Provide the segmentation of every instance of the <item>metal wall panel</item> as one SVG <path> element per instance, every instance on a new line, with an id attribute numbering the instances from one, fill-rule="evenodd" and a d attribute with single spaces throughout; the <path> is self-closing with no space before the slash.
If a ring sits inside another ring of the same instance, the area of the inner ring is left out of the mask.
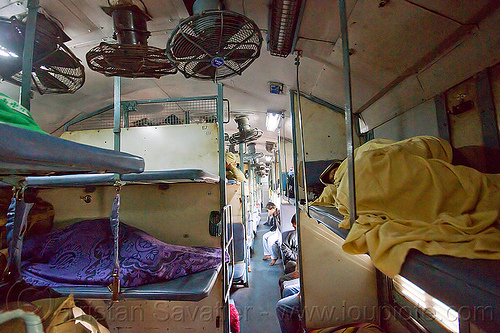
<path id="1" fill-rule="evenodd" d="M 154 185 L 126 185 L 121 188 L 120 221 L 138 228 L 167 243 L 190 246 L 205 246 L 220 247 L 220 238 L 208 235 L 210 211 L 219 211 L 219 184 L 189 183 L 184 184 Z M 40 197 L 54 205 L 56 228 L 63 227 L 78 220 L 101 218 L 109 218 L 115 191 L 114 186 L 97 187 L 95 192 L 88 193 L 82 188 L 60 188 L 40 190 Z M 92 198 L 91 203 L 86 203 L 80 198 L 89 194 Z"/>
<path id="2" fill-rule="evenodd" d="M 204 124 L 172 125 L 144 127 L 126 128 L 121 130 L 121 151 L 144 157 L 146 164 L 146 171 L 184 169 L 201 169 L 218 175 L 218 150 L 217 125 L 212 123 Z M 69 132 L 62 133 L 61 138 L 109 149 L 113 149 L 113 136 L 112 129 L 105 130 Z"/>

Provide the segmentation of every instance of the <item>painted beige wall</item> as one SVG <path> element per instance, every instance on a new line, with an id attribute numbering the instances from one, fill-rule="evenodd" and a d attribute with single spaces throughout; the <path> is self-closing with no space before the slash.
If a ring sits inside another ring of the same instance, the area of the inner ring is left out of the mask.
<path id="1" fill-rule="evenodd" d="M 351 255 L 343 252 L 341 246 L 344 241 L 331 231 L 313 219 L 308 217 L 305 212 L 301 211 L 300 220 L 300 231 L 301 271 L 303 304 L 305 311 L 305 320 L 307 329 L 327 327 L 348 323 L 366 321 L 377 322 L 378 314 L 375 270 L 368 255 Z"/>
<path id="2" fill-rule="evenodd" d="M 108 324 L 111 332 L 129 333 L 144 332 L 190 332 L 194 333 L 201 332 L 205 333 L 210 332 L 212 333 L 223 332 L 222 325 L 222 287 L 221 282 L 222 278 L 219 276 L 216 283 L 208 296 L 202 300 L 197 302 L 169 301 L 135 300 L 122 300 L 113 304 L 108 300 L 86 300 Z M 219 327 L 216 326 L 219 321 Z"/>
<path id="3" fill-rule="evenodd" d="M 121 150 L 145 158 L 145 171 L 162 170 L 189 169 L 201 169 L 215 174 L 219 174 L 218 163 L 218 132 L 217 125 L 213 123 L 204 124 L 172 125 L 126 128 L 121 130 Z M 113 150 L 113 129 L 104 130 L 93 130 L 69 132 L 64 132 L 61 137 L 73 141 Z"/>
<path id="4" fill-rule="evenodd" d="M 205 246 L 220 247 L 220 238 L 209 235 L 208 227 L 210 212 L 219 209 L 219 184 L 191 183 L 171 184 L 167 187 L 156 185 L 126 185 L 122 187 L 121 192 L 120 221 L 136 227 L 167 243 L 191 246 Z M 43 199 L 53 204 L 55 209 L 55 221 L 60 227 L 81 219 L 109 218 L 115 191 L 114 186 L 99 186 L 94 193 L 86 193 L 84 188 L 62 188 L 41 190 L 40 195 Z M 91 203 L 86 203 L 79 197 L 89 194 L 92 198 Z"/>

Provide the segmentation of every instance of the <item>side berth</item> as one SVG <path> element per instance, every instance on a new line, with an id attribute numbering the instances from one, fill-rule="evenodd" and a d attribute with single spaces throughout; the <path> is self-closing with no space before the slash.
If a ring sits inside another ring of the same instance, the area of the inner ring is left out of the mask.
<path id="1" fill-rule="evenodd" d="M 432 296 L 438 299 L 458 312 L 462 316 L 461 326 L 468 326 L 468 322 L 472 323 L 481 329 L 490 332 L 495 331 L 500 324 L 500 261 L 494 260 L 460 258 L 443 255 L 429 256 L 416 250 L 411 250 L 407 256 L 401 270 L 400 275 L 417 285 Z M 344 239 L 348 236 L 348 230 L 339 228 L 338 224 L 344 219 L 335 207 L 309 206 L 309 212 L 310 216 L 336 234 Z M 388 304 L 379 304 L 383 307 Z"/>

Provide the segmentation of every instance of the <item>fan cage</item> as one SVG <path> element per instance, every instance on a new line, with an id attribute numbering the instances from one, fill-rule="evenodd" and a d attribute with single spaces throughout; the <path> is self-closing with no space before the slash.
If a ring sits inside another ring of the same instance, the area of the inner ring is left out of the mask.
<path id="1" fill-rule="evenodd" d="M 253 141 L 254 141 L 259 138 L 263 135 L 263 131 L 259 129 L 255 128 L 254 129 L 242 131 L 236 133 L 230 136 L 229 141 L 230 143 L 235 144 L 247 143 Z"/>
<path id="2" fill-rule="evenodd" d="M 79 60 L 64 44 L 60 44 L 51 54 L 33 63 L 33 69 L 31 74 L 32 78 L 32 86 L 36 87 L 40 94 L 53 93 L 73 93 L 82 87 L 85 81 L 85 76 L 84 67 Z M 22 85 L 22 72 L 19 72 L 5 79 L 17 85 Z M 60 66 L 57 64 L 66 64 L 66 66 Z"/>
<path id="3" fill-rule="evenodd" d="M 63 43 L 71 40 L 64 32 L 61 27 L 50 18 L 38 12 L 33 56 L 32 73 L 32 89 L 36 88 L 40 94 L 51 93 L 73 93 L 84 85 L 85 79 L 84 67 L 76 56 Z M 15 50 L 19 57 L 15 58 L 11 63 L 4 64 L 1 71 L 3 79 L 17 85 L 22 85 L 22 52 L 24 41 L 25 24 L 12 17 L 10 20 L 2 19 L 1 24 L 7 35 L 7 40 Z"/>
<path id="4" fill-rule="evenodd" d="M 178 125 L 198 123 L 217 123 L 217 107 L 216 98 L 212 99 L 206 99 L 182 101 L 175 101 L 153 102 L 144 104 L 136 103 L 136 110 L 123 112 L 123 106 L 127 103 L 134 103 L 132 102 L 122 102 L 122 110 L 120 124 L 121 128 L 128 127 L 139 127 L 169 125 Z M 110 109 L 67 126 L 65 130 L 71 131 L 90 130 L 109 129 L 114 127 L 114 110 Z M 224 118 L 229 119 L 229 104 L 227 100 L 224 100 Z"/>
<path id="5" fill-rule="evenodd" d="M 175 66 L 188 78 L 192 77 L 204 80 L 218 80 L 241 74 L 259 56 L 262 43 L 262 36 L 257 25 L 245 16 L 228 10 L 210 10 L 198 15 L 194 15 L 183 21 L 174 29 L 167 43 L 167 55 Z"/>
<path id="6" fill-rule="evenodd" d="M 178 71 L 172 64 L 165 54 L 165 50 L 151 46 L 140 45 L 120 44 L 113 44 L 102 42 L 101 44 L 91 49 L 86 55 L 86 59 L 90 69 L 94 70 L 107 76 L 116 76 L 132 78 L 151 78 L 149 77 L 157 78 L 170 74 L 174 74 Z"/>

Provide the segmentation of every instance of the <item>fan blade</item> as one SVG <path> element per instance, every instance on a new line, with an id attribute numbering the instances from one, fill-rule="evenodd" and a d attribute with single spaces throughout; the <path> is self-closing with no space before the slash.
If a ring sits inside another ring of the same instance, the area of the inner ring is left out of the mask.
<path id="1" fill-rule="evenodd" d="M 214 79 L 216 74 L 216 68 L 209 63 L 198 63 L 193 67 L 192 71 L 197 74 L 200 74 L 204 76 L 209 78 Z"/>

